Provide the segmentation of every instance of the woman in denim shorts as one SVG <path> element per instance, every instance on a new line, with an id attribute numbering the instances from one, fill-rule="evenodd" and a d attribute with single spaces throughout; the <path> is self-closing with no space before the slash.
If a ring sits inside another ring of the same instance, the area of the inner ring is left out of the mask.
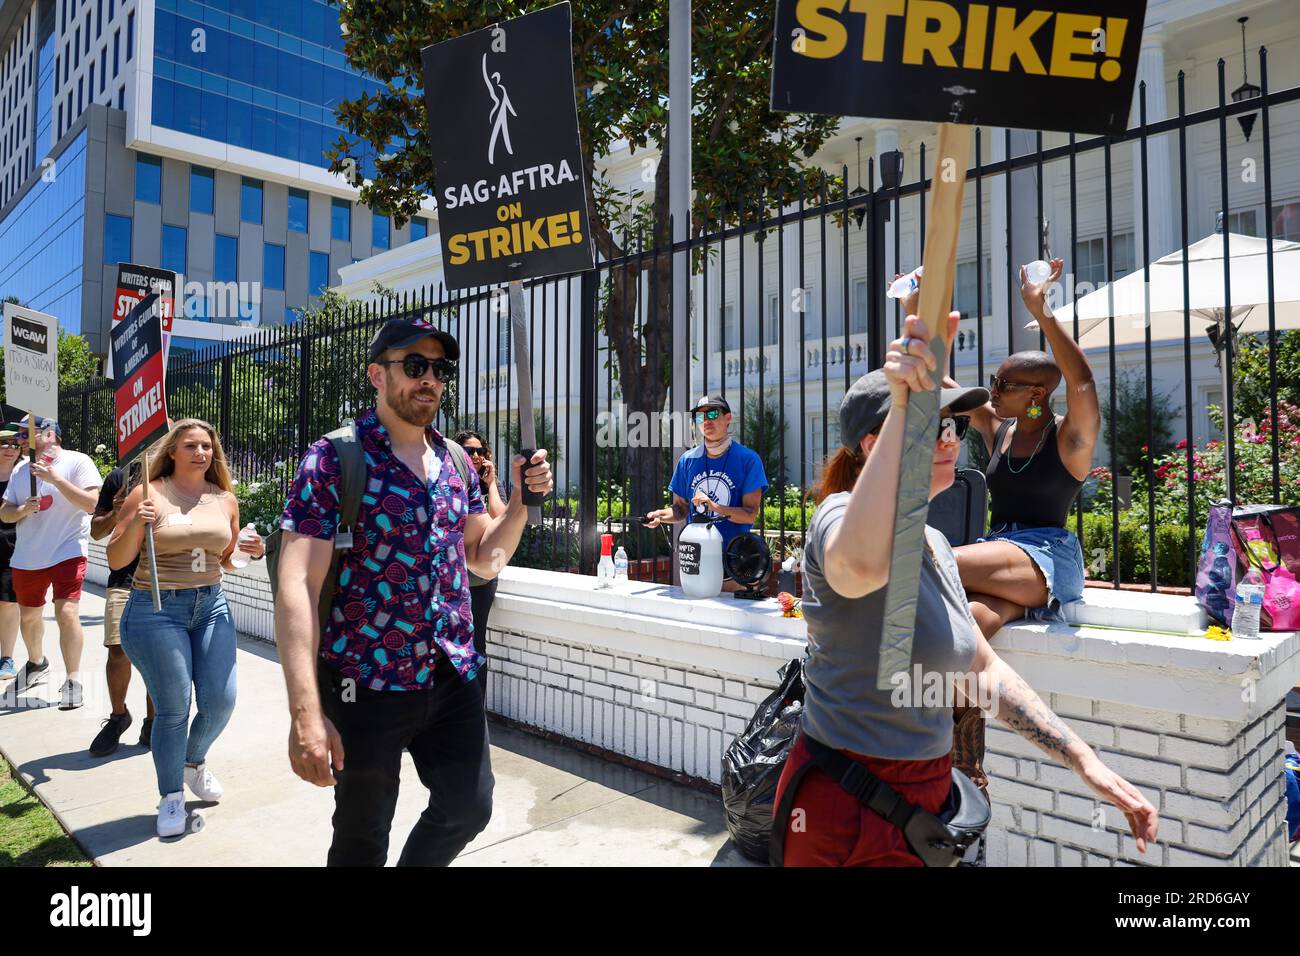
<path id="1" fill-rule="evenodd" d="M 1053 354 L 1030 350 L 1009 355 L 990 380 L 991 403 L 971 413 L 972 425 L 980 431 L 991 454 L 986 472 L 991 504 L 990 533 L 976 543 L 955 549 L 974 617 L 987 637 L 992 637 L 1006 622 L 1027 616 L 1042 619 L 1060 619 L 1061 606 L 1082 598 L 1084 579 L 1082 552 L 1076 536 L 1066 526 L 1070 510 L 1089 471 L 1100 427 L 1100 412 L 1092 371 L 1082 350 L 1055 317 L 1046 301 L 1046 290 L 1061 277 L 1064 261 L 1054 258 L 1051 273 L 1043 283 L 1032 283 L 1021 270 L 1021 295 L 1029 311 L 1038 322 Z M 1067 412 L 1055 415 L 1049 398 L 1064 377 Z"/>

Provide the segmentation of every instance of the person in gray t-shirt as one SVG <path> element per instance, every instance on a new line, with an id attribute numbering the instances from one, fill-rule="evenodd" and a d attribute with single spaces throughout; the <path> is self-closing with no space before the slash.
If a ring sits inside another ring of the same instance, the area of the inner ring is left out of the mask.
<path id="1" fill-rule="evenodd" d="M 951 789 L 952 709 L 955 701 L 977 704 L 1072 769 L 1100 796 L 1123 811 L 1140 852 L 1157 837 L 1158 813 L 1136 788 L 1107 767 L 990 647 L 971 615 L 952 550 L 941 534 L 927 528 L 921 571 L 911 672 L 890 676 L 891 690 L 877 690 L 881 613 L 888 581 L 905 426 L 902 410 L 911 392 L 932 389 L 935 360 L 924 324 L 909 315 L 903 337 L 893 342 L 884 367 L 861 378 L 847 391 L 840 409 L 842 447 L 826 461 L 817 490 L 818 506 L 808 531 L 804 556 L 804 607 L 809 643 L 802 729 L 783 770 L 775 802 L 780 806 L 788 782 L 810 758 L 807 737 L 865 765 L 912 803 L 938 814 Z M 836 781 L 813 767 L 802 778 L 794 804 L 803 812 L 785 821 L 785 865 L 921 865 L 897 828 L 849 796 Z M 950 388 L 942 390 L 940 422 L 930 476 L 931 499 L 952 484 L 965 414 L 988 399 L 983 388 Z"/>

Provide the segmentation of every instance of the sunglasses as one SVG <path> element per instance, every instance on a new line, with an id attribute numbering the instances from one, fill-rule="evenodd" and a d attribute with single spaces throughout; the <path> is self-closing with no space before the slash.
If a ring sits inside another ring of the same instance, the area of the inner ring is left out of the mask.
<path id="1" fill-rule="evenodd" d="M 990 391 L 1007 391 L 1034 387 L 1029 383 L 1020 383 L 1010 382 L 1004 378 L 1000 378 L 995 374 L 991 374 L 989 382 Z"/>
<path id="2" fill-rule="evenodd" d="M 8 442 L 0 442 L 0 450 L 21 450 L 24 446 L 20 443 Z"/>
<path id="3" fill-rule="evenodd" d="M 698 411 L 694 413 L 694 421 L 698 424 L 702 423 L 706 420 L 712 421 L 720 418 L 723 413 L 721 409 L 717 408 L 713 408 L 703 411 Z"/>
<path id="4" fill-rule="evenodd" d="M 463 446 L 465 450 L 471 457 L 488 458 L 489 456 L 486 450 L 481 447 L 477 447 Z"/>
<path id="5" fill-rule="evenodd" d="M 407 356 L 400 360 L 383 360 L 375 363 L 385 366 L 401 365 L 408 379 L 417 380 L 422 379 L 428 371 L 432 370 L 435 377 L 444 384 L 449 382 L 456 376 L 457 364 L 449 359 L 441 358 L 430 359 L 423 355 L 413 354 Z"/>
<path id="6" fill-rule="evenodd" d="M 940 419 L 938 441 L 942 442 L 946 440 L 954 443 L 963 440 L 968 430 L 970 423 L 970 416 L 945 416 Z"/>

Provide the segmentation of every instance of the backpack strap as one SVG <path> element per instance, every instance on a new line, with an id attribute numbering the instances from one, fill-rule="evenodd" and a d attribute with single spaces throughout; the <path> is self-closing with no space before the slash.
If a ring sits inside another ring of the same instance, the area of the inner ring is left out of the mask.
<path id="1" fill-rule="evenodd" d="M 325 435 L 335 449 L 340 465 L 339 519 L 338 532 L 346 531 L 355 534 L 361 499 L 365 485 L 367 468 L 363 449 L 355 423 L 350 421 L 340 428 Z M 333 602 L 338 586 L 339 570 L 342 548 L 336 547 L 331 550 L 330 565 L 321 586 L 318 605 L 318 623 L 323 634 L 333 606 Z"/>
<path id="2" fill-rule="evenodd" d="M 454 467 L 468 490 L 470 484 L 469 469 L 469 459 L 468 454 L 463 447 L 450 438 L 444 438 L 444 442 L 451 455 Z"/>
<path id="3" fill-rule="evenodd" d="M 366 479 L 366 465 L 363 448 L 354 422 L 348 422 L 344 426 L 329 433 L 325 436 L 332 444 L 339 458 L 341 483 L 339 505 L 340 509 L 339 530 L 355 531 L 355 527 Z"/>
<path id="4" fill-rule="evenodd" d="M 444 437 L 444 442 L 452 459 L 453 464 L 468 493 L 471 481 L 469 457 L 464 448 L 452 439 Z M 471 588 L 489 583 L 491 579 L 482 578 L 466 565 L 466 570 L 468 574 Z"/>

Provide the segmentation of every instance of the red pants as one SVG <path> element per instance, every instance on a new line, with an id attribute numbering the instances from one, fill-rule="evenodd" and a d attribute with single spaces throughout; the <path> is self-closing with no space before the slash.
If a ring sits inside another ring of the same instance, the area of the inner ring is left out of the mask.
<path id="1" fill-rule="evenodd" d="M 51 567 L 37 570 L 12 569 L 13 587 L 19 606 L 30 608 L 44 607 L 46 590 L 53 586 L 53 597 L 54 601 L 71 600 L 80 600 L 87 562 L 85 558 L 79 556 L 64 561 Z"/>
<path id="2" fill-rule="evenodd" d="M 828 866 L 917 867 L 924 863 L 909 850 L 903 832 L 860 803 L 835 780 L 814 767 L 803 776 L 786 827 L 783 863 L 787 866 Z M 951 786 L 951 755 L 914 762 L 867 757 L 843 750 L 844 755 L 860 763 L 900 793 L 906 800 L 936 814 L 947 800 Z M 792 749 L 779 780 L 774 806 L 779 806 L 790 779 L 797 770 L 811 759 L 801 734 Z"/>

